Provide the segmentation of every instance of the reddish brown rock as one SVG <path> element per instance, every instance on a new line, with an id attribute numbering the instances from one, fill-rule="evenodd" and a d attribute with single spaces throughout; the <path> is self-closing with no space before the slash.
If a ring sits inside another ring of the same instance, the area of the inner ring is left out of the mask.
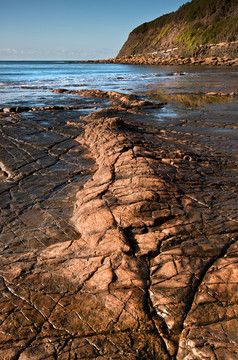
<path id="1" fill-rule="evenodd" d="M 96 63 L 115 63 L 119 64 L 146 65 L 185 65 L 192 64 L 190 65 L 220 66 L 238 66 L 238 60 L 237 58 L 213 56 L 209 57 L 199 56 L 192 56 L 184 58 L 185 57 L 179 55 L 171 56 L 165 57 L 167 58 L 152 55 L 148 54 L 144 56 L 135 56 L 137 55 L 126 57 L 118 57 L 109 59 L 101 60 L 89 61 Z M 237 49 L 237 44 L 236 47 Z"/>
<path id="2" fill-rule="evenodd" d="M 14 151 L 5 140 L 8 152 L 33 154 L 37 147 L 36 161 L 31 160 L 18 166 L 3 152 L 4 161 L 9 165 L 3 169 L 11 182 L 4 181 L 3 196 L 4 221 L 2 225 L 1 286 L 1 313 L 0 358 L 7 359 L 160 359 L 235 359 L 237 355 L 236 317 L 237 311 L 237 204 L 234 159 L 221 155 L 213 143 L 214 156 L 208 147 L 201 147 L 197 126 L 193 132 L 188 123 L 182 136 L 178 133 L 182 127 L 161 127 L 139 122 L 133 113 L 117 106 L 84 117 L 73 128 L 70 121 L 63 129 L 52 130 L 47 145 L 38 133 L 24 130 L 15 135 L 26 141 Z M 70 176 L 81 175 L 80 165 L 87 174 L 87 166 L 80 164 L 72 165 L 81 151 L 85 159 L 93 157 L 95 162 L 83 184 L 78 183 L 64 192 L 71 183 Z M 67 202 L 76 201 L 70 225 L 66 220 Z M 3 130 L 12 137 L 19 122 L 15 122 L 12 131 L 8 122 Z M 55 197 L 46 199 L 56 189 L 60 191 Z M 54 212 L 61 200 L 60 212 Z M 66 195 L 74 190 L 77 196 Z M 122 95 L 107 95 L 114 99 Z M 47 175 L 48 182 L 41 178 Z"/>

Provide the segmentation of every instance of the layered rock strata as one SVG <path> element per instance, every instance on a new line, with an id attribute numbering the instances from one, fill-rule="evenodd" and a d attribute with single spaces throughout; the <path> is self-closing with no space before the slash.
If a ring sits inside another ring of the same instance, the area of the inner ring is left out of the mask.
<path id="1" fill-rule="evenodd" d="M 94 251 L 95 256 L 105 256 L 101 269 L 87 282 L 89 292 L 104 293 L 105 301 L 101 310 L 106 319 L 108 303 L 106 298 L 109 294 L 113 304 L 118 297 L 126 305 L 128 295 L 135 300 L 125 310 L 132 313 L 138 323 L 133 321 L 129 327 L 131 332 L 139 330 L 153 336 L 157 349 L 148 344 L 146 352 L 148 358 L 160 359 L 165 358 L 219 358 L 226 354 L 235 359 L 236 348 L 233 329 L 237 321 L 235 314 L 235 298 L 237 262 L 235 254 L 237 224 L 235 219 L 227 218 L 219 231 L 219 214 L 211 210 L 211 202 L 212 192 L 197 187 L 191 192 L 193 185 L 197 186 L 200 177 L 201 187 L 205 186 L 199 173 L 201 169 L 195 162 L 200 160 L 194 154 L 173 150 L 170 154 L 171 159 L 161 157 L 160 148 L 154 149 L 137 134 L 138 129 L 125 124 L 121 118 L 110 113 L 105 115 L 100 113 L 90 116 L 90 123 L 85 130 L 84 140 L 96 158 L 98 169 L 93 178 L 78 195 L 73 220 L 78 231 Z M 188 167 L 193 168 L 192 174 L 188 175 Z M 217 226 L 217 230 L 211 232 L 211 226 Z M 186 178 L 189 184 L 183 183 Z M 221 311 L 221 306 L 227 310 Z M 226 340 L 221 338 L 226 334 Z"/>
<path id="2" fill-rule="evenodd" d="M 78 185 L 75 205 L 70 227 L 67 223 L 62 234 L 55 229 L 54 240 L 49 226 L 48 236 L 43 244 L 32 243 L 31 234 L 25 239 L 19 237 L 20 229 L 15 227 L 14 241 L 9 241 L 2 250 L 1 264 L 1 309 L 0 358 L 25 360 L 30 359 L 132 359 L 237 359 L 237 353 L 237 222 L 236 181 L 235 158 L 229 158 L 228 152 L 220 152 L 213 137 L 207 141 L 192 123 L 182 122 L 183 126 L 159 126 L 151 123 L 143 110 L 143 104 L 138 104 L 138 99 L 127 99 L 127 108 L 121 100 L 111 107 L 81 118 L 80 123 L 74 120 L 74 127 L 70 122 L 60 130 L 57 126 L 48 128 L 53 137 L 52 143 L 46 147 L 44 142 L 40 145 L 41 156 L 31 160 L 34 168 L 26 173 L 26 179 L 38 174 L 37 166 L 42 163 L 41 172 L 46 173 L 51 167 L 50 158 L 61 154 L 59 161 L 55 160 L 58 166 L 53 168 L 57 185 L 42 192 L 39 183 L 37 203 L 27 207 L 27 199 L 23 198 L 23 190 L 28 187 L 24 177 L 10 171 L 3 191 L 6 197 L 4 212 L 9 215 L 9 194 L 19 197 L 19 214 L 12 214 L 11 223 L 7 223 L 8 231 L 14 229 L 15 223 L 24 225 L 30 218 L 33 223 L 31 231 L 37 237 L 34 226 L 40 223 L 43 210 L 47 208 L 47 196 L 56 188 L 64 189 L 71 184 L 72 178 L 67 178 L 62 161 L 68 161 L 74 177 L 83 175 L 68 155 L 77 154 L 76 140 L 80 151 L 94 158 L 95 164 L 86 174 L 94 171 L 93 175 L 86 177 L 83 188 Z M 39 136 L 25 127 L 19 134 L 21 140 L 16 151 L 27 151 L 33 155 Z M 8 135 L 13 144 L 18 143 L 9 129 L 12 125 L 12 120 L 6 121 L 3 131 L 5 142 Z M 66 153 L 62 148 L 64 143 L 68 144 Z M 20 123 L 16 120 L 13 129 Z M 64 212 L 64 202 L 60 211 Z M 12 151 L 10 143 L 7 150 Z"/>
<path id="3" fill-rule="evenodd" d="M 160 102 L 160 103 L 151 102 L 147 100 L 144 100 L 139 96 L 131 94 L 125 94 L 113 91 L 104 91 L 96 89 L 66 90 L 68 89 L 60 88 L 52 91 L 58 93 L 62 93 L 75 94 L 84 97 L 98 99 L 107 99 L 110 103 L 110 105 L 116 106 L 117 109 L 126 110 L 130 109 L 130 111 L 135 110 L 133 111 L 138 111 L 148 109 L 154 109 L 163 107 L 164 104 Z"/>

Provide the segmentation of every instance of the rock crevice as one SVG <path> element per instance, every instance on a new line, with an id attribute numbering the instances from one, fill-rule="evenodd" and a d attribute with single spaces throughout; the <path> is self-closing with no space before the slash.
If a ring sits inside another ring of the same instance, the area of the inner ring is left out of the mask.
<path id="1" fill-rule="evenodd" d="M 61 232 L 53 233 L 63 217 L 59 214 L 57 222 L 53 219 L 55 200 L 44 188 L 43 199 L 40 176 L 38 194 L 31 193 L 32 199 L 29 209 L 24 198 L 18 215 L 3 224 L 2 236 L 12 228 L 19 243 L 17 250 L 9 240 L 1 258 L 1 306 L 0 358 L 25 360 L 30 359 L 126 359 L 185 360 L 237 358 L 237 342 L 235 330 L 237 309 L 237 223 L 235 219 L 237 207 L 234 195 L 236 191 L 234 160 L 212 155 L 209 146 L 201 147 L 195 135 L 188 131 L 182 136 L 178 134 L 182 127 L 163 128 L 148 121 L 140 122 L 146 116 L 140 105 L 132 104 L 136 99 L 127 99 L 127 107 L 122 104 L 119 95 L 113 95 L 118 99 L 112 108 L 101 110 L 81 118 L 80 123 L 75 122 L 75 131 L 71 128 L 73 143 L 67 143 L 67 148 L 86 154 L 90 160 L 90 169 L 70 166 L 72 159 L 68 159 L 70 177 L 66 177 L 59 165 L 65 168 L 66 152 L 61 148 L 63 139 L 56 136 L 43 152 L 53 158 L 41 164 L 41 175 L 52 167 L 58 172 L 50 189 L 55 193 L 64 191 L 86 172 L 86 178 L 83 185 L 75 184 L 77 191 L 71 224 L 63 224 Z M 33 235 L 36 227 L 51 223 L 48 232 L 61 239 L 50 242 L 41 237 L 42 245 L 28 246 L 27 236 L 20 243 L 19 228 L 13 225 L 18 221 L 22 224 L 33 222 L 31 229 Z M 23 164 L 18 164 L 19 177 L 4 182 L 3 194 L 7 196 L 9 188 L 15 198 L 21 195 L 20 180 L 37 174 L 31 158 L 27 175 L 22 177 Z M 15 174 L 18 170 L 10 163 L 9 169 Z M 33 150 L 35 145 L 37 131 L 32 136 Z M 57 152 L 64 155 L 55 164 Z M 7 206 L 3 209 L 8 215 L 10 210 Z M 104 97 L 112 95 L 98 93 Z M 225 190 L 221 193 L 221 183 Z M 62 133 L 68 133 L 66 127 Z M 22 188 L 27 185 L 22 181 Z M 51 210 L 46 205 L 50 202 Z"/>
<path id="2" fill-rule="evenodd" d="M 100 241 L 96 240 L 97 252 L 107 242 L 106 251 L 121 252 L 127 255 L 125 259 L 129 268 L 131 261 L 138 264 L 138 275 L 142 275 L 141 266 L 146 273 L 146 261 L 150 261 L 150 271 L 140 279 L 130 279 L 131 285 L 123 278 L 126 274 L 117 272 L 113 286 L 120 286 L 126 283 L 128 288 L 132 285 L 137 286 L 145 292 L 145 300 L 148 315 L 167 348 L 169 356 L 174 358 L 178 350 L 178 342 L 184 328 L 184 321 L 194 304 L 194 299 L 208 271 L 218 259 L 224 257 L 226 252 L 234 240 L 227 240 L 223 245 L 223 235 L 216 254 L 210 255 L 209 245 L 205 245 L 208 249 L 200 253 L 191 245 L 190 252 L 187 248 L 191 242 L 191 237 L 201 237 L 201 244 L 204 240 L 201 234 L 205 233 L 209 244 L 210 240 L 205 230 L 201 214 L 207 209 L 207 213 L 212 212 L 210 204 L 182 192 L 179 186 L 175 186 L 175 179 L 180 170 L 177 166 L 176 174 L 170 166 L 163 166 L 161 160 L 151 156 L 150 152 L 146 150 L 146 142 L 141 135 L 140 142 L 130 126 L 126 126 L 120 118 L 112 116 L 111 110 L 108 118 L 104 110 L 103 115 L 99 112 L 89 116 L 90 122 L 86 127 L 84 140 L 96 158 L 98 169 L 94 176 L 79 194 L 79 203 L 74 213 L 73 221 L 84 239 L 92 240 L 92 232 L 97 228 L 97 234 L 93 234 L 94 239 L 100 238 Z M 182 247 L 170 246 L 171 250 L 161 252 L 161 247 L 176 233 L 183 237 Z M 100 232 L 100 225 L 106 217 L 108 221 Z M 171 180 L 165 182 L 164 175 Z M 184 153 L 180 157 L 188 159 Z M 162 305 L 158 303 L 159 297 L 162 301 Z M 202 186 L 203 180 L 201 175 L 200 180 Z M 108 183 L 105 187 L 105 178 Z M 88 201 L 88 192 L 91 196 Z"/>

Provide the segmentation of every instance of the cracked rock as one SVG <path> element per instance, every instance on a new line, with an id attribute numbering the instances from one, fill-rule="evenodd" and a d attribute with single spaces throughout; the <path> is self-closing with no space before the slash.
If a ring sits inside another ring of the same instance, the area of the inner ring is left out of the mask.
<path id="1" fill-rule="evenodd" d="M 197 122 L 184 123 L 185 130 L 181 135 L 176 124 L 166 128 L 153 122 L 148 114 L 148 104 L 133 98 L 122 99 L 120 93 L 106 93 L 94 90 L 77 93 L 82 97 L 107 98 L 125 103 L 139 101 L 142 113 L 135 113 L 134 108 L 118 104 L 78 119 L 78 113 L 67 109 L 67 117 L 55 110 L 36 111 L 30 120 L 25 113 L 16 113 L 11 120 L 1 113 L 2 163 L 0 176 L 1 192 L 1 237 L 0 276 L 1 296 L 0 359 L 33 359 L 156 359 L 160 360 L 237 359 L 237 219 L 236 159 L 229 156 L 229 139 L 224 141 L 223 153 L 215 137 L 197 136 Z M 49 124 L 42 130 L 42 122 Z"/>

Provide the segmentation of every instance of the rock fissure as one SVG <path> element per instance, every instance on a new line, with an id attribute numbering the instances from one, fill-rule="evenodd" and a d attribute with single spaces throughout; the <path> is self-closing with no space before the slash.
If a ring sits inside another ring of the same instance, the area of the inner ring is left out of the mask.
<path id="1" fill-rule="evenodd" d="M 237 209 L 234 197 L 236 182 L 228 180 L 235 172 L 231 156 L 224 161 L 219 148 L 214 147 L 218 138 L 214 137 L 213 143 L 200 144 L 204 136 L 197 135 L 199 124 L 193 123 L 196 131 L 192 135 L 189 118 L 184 125 L 186 132 L 178 132 L 175 125 L 165 126 L 149 121 L 149 105 L 123 95 L 91 92 L 92 97 L 116 100 L 110 109 L 101 110 L 77 120 L 78 135 L 71 128 L 70 121 L 64 131 L 55 123 L 56 130 L 49 132 L 52 139 L 45 152 L 36 142 L 41 140 L 36 131 L 30 140 L 23 131 L 19 136 L 23 140 L 14 145 L 16 128 L 20 125 L 15 114 L 13 130 L 8 129 L 4 136 L 7 146 L 4 155 L 10 171 L 18 170 L 20 175 L 25 170 L 24 162 L 29 163 L 26 174 L 12 186 L 5 180 L 2 194 L 4 219 L 0 229 L 8 260 L 1 256 L 2 273 L 9 291 L 2 285 L 4 296 L 0 299 L 2 305 L 0 358 L 5 352 L 12 358 L 26 359 L 85 358 L 135 358 L 170 360 L 217 358 L 224 356 L 235 356 L 236 343 L 233 332 L 236 322 L 236 296 L 237 280 L 234 275 L 237 268 L 236 213 Z M 30 189 L 31 207 L 28 206 L 24 197 L 32 178 L 36 184 L 36 193 Z M 69 199 L 76 202 L 70 226 L 65 217 L 66 213 L 71 215 L 68 206 Z M 42 191 L 41 178 L 45 175 L 54 181 Z M 22 152 L 25 161 L 15 167 L 14 162 Z M 81 167 L 90 168 L 89 176 L 84 177 Z M 56 212 L 57 204 L 63 197 L 62 211 Z M 32 333 L 31 341 L 27 344 L 25 333 Z M 35 163 L 39 163 L 39 173 L 31 168 Z M 80 141 L 74 147 L 69 139 Z M 19 199 L 20 203 L 16 212 L 14 203 Z M 77 158 L 85 155 L 82 165 Z M 7 141 L 10 130 L 13 141 Z M 19 226 L 23 226 L 26 232 L 19 232 Z M 77 198 L 67 195 L 73 191 Z M 87 97 L 90 93 L 78 94 Z M 24 123 L 24 112 L 20 118 Z M 59 161 L 52 165 L 52 159 Z"/>
<path id="2" fill-rule="evenodd" d="M 156 216 L 152 216 L 153 212 L 153 203 L 148 203 L 149 216 L 154 218 L 153 222 L 145 223 L 145 226 L 150 228 L 150 227 L 165 228 L 167 223 L 176 223 L 180 217 L 182 218 L 187 210 L 184 206 L 181 201 L 181 197 L 187 198 L 189 202 L 190 201 L 196 201 L 199 206 L 204 206 L 209 209 L 211 209 L 211 206 L 203 201 L 200 200 L 193 196 L 189 196 L 188 197 L 186 193 L 184 197 L 180 190 L 179 192 L 172 183 L 173 181 L 173 177 L 170 177 L 172 188 L 172 194 L 176 193 L 176 189 L 177 191 L 177 206 L 179 209 L 179 211 L 174 211 L 174 205 L 168 209 L 169 213 L 163 216 L 163 218 L 157 218 Z M 106 206 L 113 218 L 113 223 L 118 226 L 118 222 L 126 235 L 127 240 L 129 238 L 130 246 L 133 250 L 133 256 L 135 256 L 139 250 L 138 243 L 135 239 L 134 231 L 133 231 L 136 227 L 124 221 L 122 213 L 118 214 L 117 209 L 123 202 L 119 202 L 114 199 L 114 202 L 109 203 L 106 199 Z M 193 271 L 187 270 L 190 272 L 190 276 L 194 278 L 194 280 L 191 279 L 188 283 L 183 285 L 184 290 L 191 290 L 192 286 L 194 296 L 195 296 L 198 290 L 199 286 L 202 282 L 205 275 L 214 261 L 220 256 L 224 256 L 224 252 L 221 252 L 220 255 L 216 255 L 216 259 L 212 259 L 210 263 L 208 258 L 208 263 L 202 268 L 202 272 L 199 276 L 193 273 Z M 125 162 L 121 161 L 121 157 L 126 154 L 123 154 L 123 152 L 114 165 L 114 170 L 113 181 L 110 182 L 110 186 L 106 188 L 103 193 L 103 197 L 104 201 L 108 196 L 108 192 L 112 192 L 115 197 L 116 185 L 118 181 L 118 173 L 122 179 L 123 174 L 122 170 L 118 167 L 124 166 Z M 176 277 L 178 277 L 181 271 L 178 267 L 176 263 L 174 257 L 172 260 L 176 270 L 176 274 L 158 282 L 152 281 L 154 287 L 160 284 L 165 283 L 169 281 L 176 281 Z M 200 229 L 201 225 L 197 223 L 197 218 L 194 222 L 194 228 L 196 233 L 203 234 L 206 230 L 206 226 Z M 160 255 L 161 241 L 157 246 L 157 250 L 151 250 L 152 258 L 155 258 Z M 187 314 L 192 306 L 194 297 L 191 299 L 190 303 L 186 300 L 184 309 L 184 313 Z M 174 345 L 170 348 L 170 352 L 173 353 L 172 357 L 177 353 L 176 342 L 179 341 L 177 336 L 177 341 L 176 338 L 177 334 L 174 338 Z M 128 160 L 128 163 L 133 163 L 134 160 L 139 158 L 132 149 L 130 160 Z M 150 173 L 149 167 L 149 163 L 146 158 L 145 164 L 148 169 L 145 173 Z M 132 206 L 130 205 L 140 204 L 140 201 L 137 201 L 128 203 L 128 207 Z M 131 186 L 133 183 L 133 176 L 126 181 Z M 179 333 L 175 332 L 178 334 L 183 331 L 183 319 L 180 326 Z M 97 137 L 97 149 L 99 148 L 98 143 L 100 143 L 100 139 L 101 138 Z M 146 235 L 142 233 L 148 234 L 148 229 L 147 227 L 147 231 L 143 230 L 141 235 Z M 167 334 L 165 334 L 163 340 L 168 342 Z M 100 172 L 100 166 L 103 166 L 103 163 L 98 162 L 99 170 Z M 92 132 L 91 126 L 97 127 L 97 123 L 94 125 L 90 125 L 89 127 Z M 203 217 L 199 216 L 199 221 L 200 223 Z M 185 226 L 185 234 L 189 233 Z M 171 215 L 171 208 L 174 213 L 175 215 Z M 102 131 L 102 126 L 100 123 L 100 131 Z M 101 121 L 109 121 L 111 120 L 104 119 Z M 149 292 L 149 290 L 145 288 L 145 292 Z M 171 337 L 170 329 L 168 337 Z M 92 144 L 91 146 L 92 151 L 94 151 Z M 89 136 L 89 141 L 93 140 Z M 100 156 L 95 156 L 100 160 Z M 204 178 L 200 177 L 202 182 Z M 132 214 L 130 210 L 126 211 Z M 158 309 L 156 305 L 154 310 Z M 105 131 L 108 131 L 108 127 L 107 127 Z M 143 155 L 139 157 L 143 159 Z M 126 210 L 126 206 L 122 209 Z M 103 142 L 101 147 L 103 149 Z M 163 180 L 163 185 L 165 182 Z M 104 154 L 104 158 L 106 157 Z M 195 278 L 196 280 L 194 284 Z M 168 185 L 167 188 L 168 191 Z M 117 279 L 118 282 L 118 276 Z"/>

